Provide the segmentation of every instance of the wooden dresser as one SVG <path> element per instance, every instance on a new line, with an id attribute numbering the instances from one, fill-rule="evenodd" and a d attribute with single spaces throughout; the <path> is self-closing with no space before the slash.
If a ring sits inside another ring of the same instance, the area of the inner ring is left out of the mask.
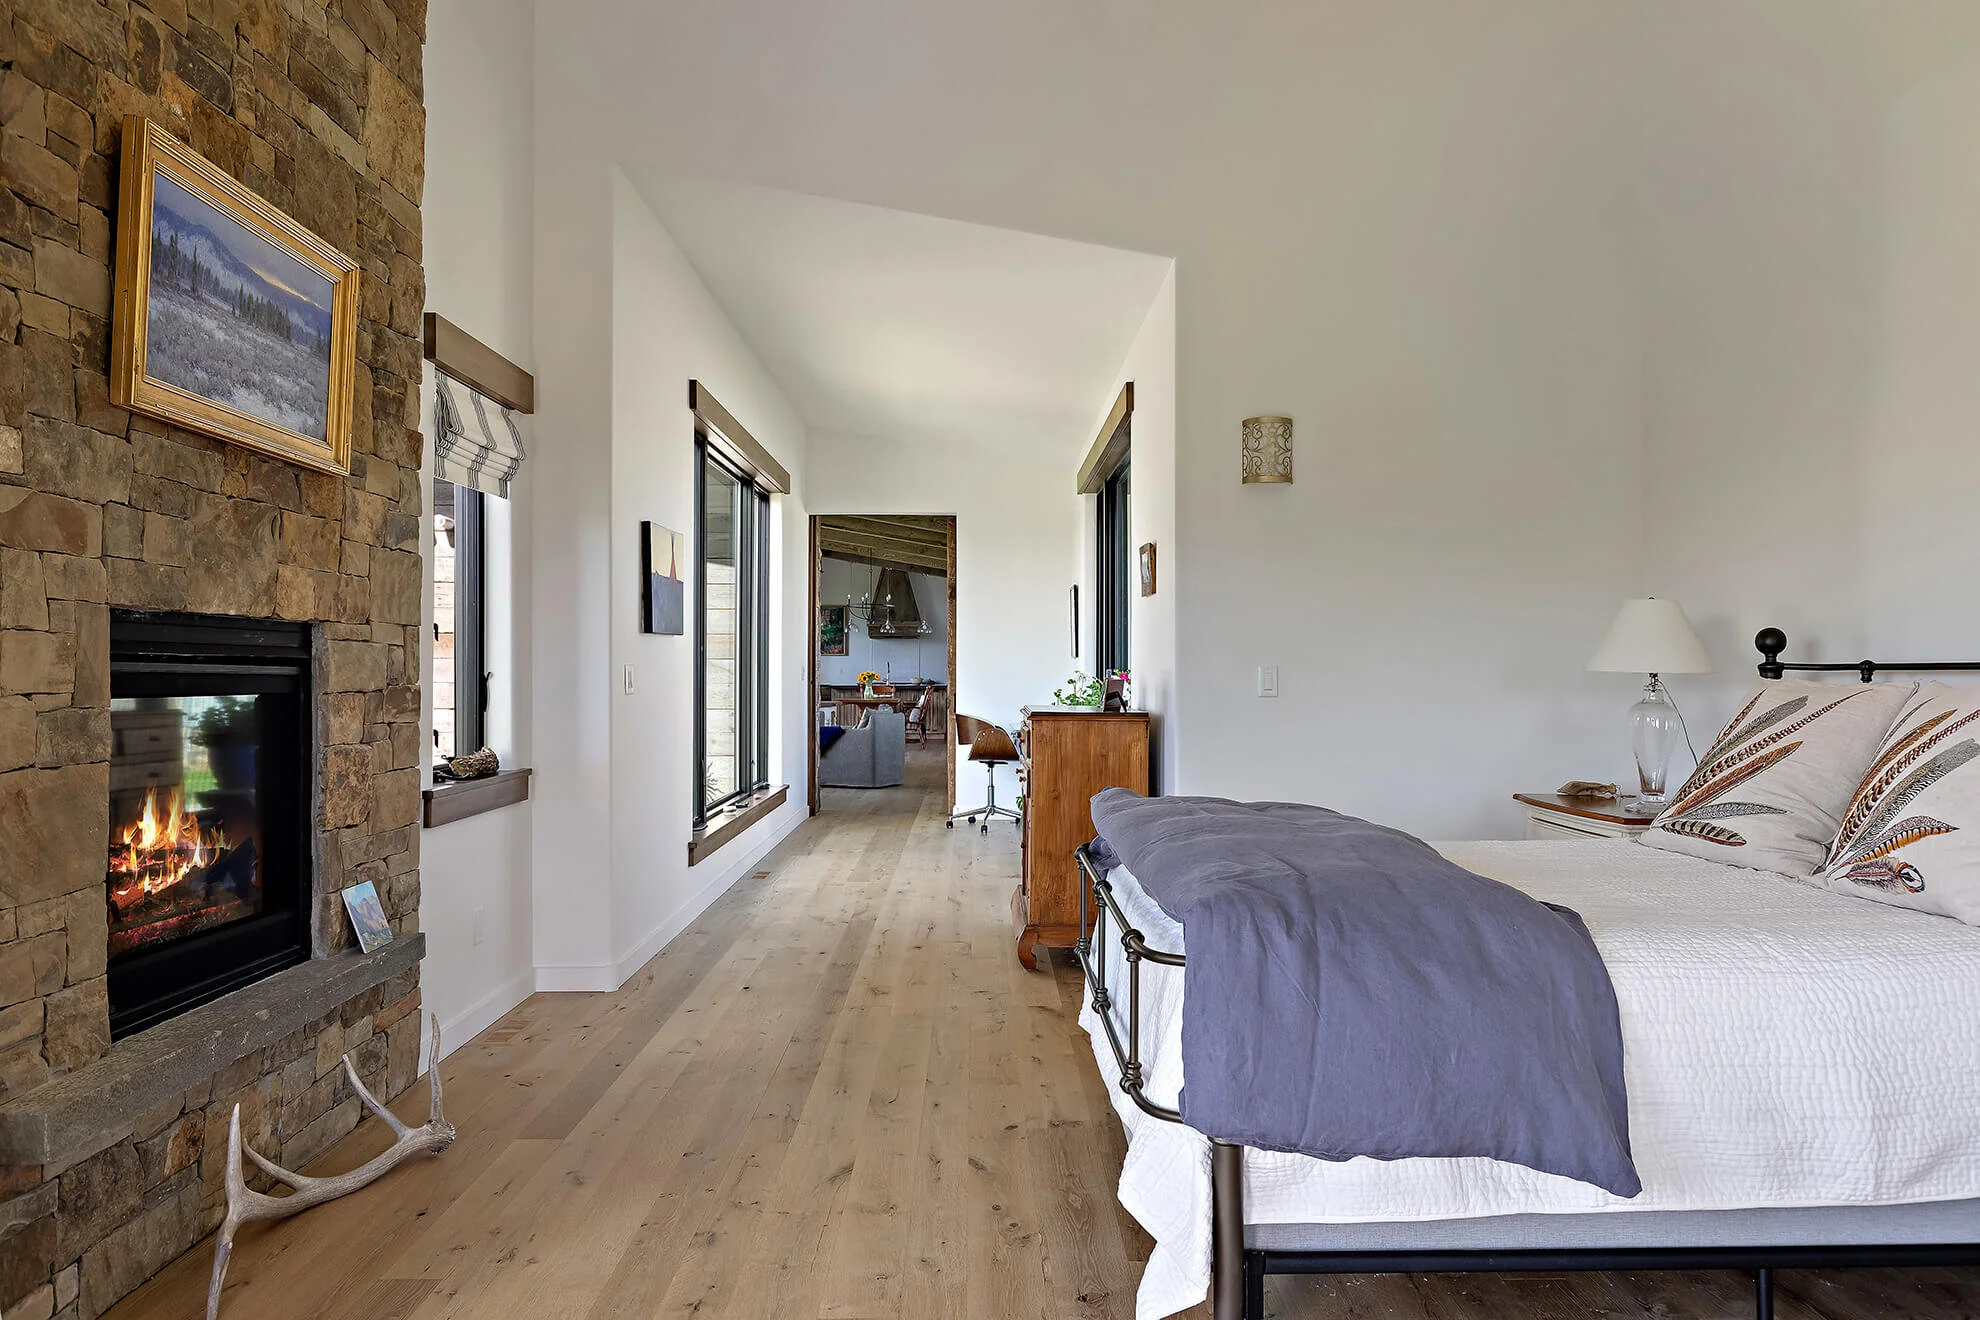
<path id="1" fill-rule="evenodd" d="M 1089 708 L 1027 707 L 1020 737 L 1025 783 L 1022 878 L 1012 902 L 1013 921 L 1018 931 L 1018 957 L 1025 968 L 1036 970 L 1035 944 L 1070 948 L 1079 936 L 1080 874 L 1072 851 L 1094 837 L 1089 800 L 1104 787 L 1125 787 L 1144 794 L 1149 791 L 1149 718 L 1146 712 L 1103 713 Z"/>

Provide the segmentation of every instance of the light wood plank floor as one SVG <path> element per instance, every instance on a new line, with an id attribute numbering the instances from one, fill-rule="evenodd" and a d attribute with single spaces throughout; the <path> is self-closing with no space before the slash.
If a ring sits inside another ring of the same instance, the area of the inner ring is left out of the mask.
<path id="1" fill-rule="evenodd" d="M 1062 956 L 1047 975 L 1019 969 L 1005 918 L 1017 862 L 1014 828 L 944 830 L 939 758 L 916 754 L 903 789 L 828 792 L 828 807 L 615 994 L 535 996 L 444 1062 L 448 1110 L 462 1137 L 450 1152 L 288 1222 L 245 1230 L 235 1252 L 223 1314 L 241 1320 L 307 1316 L 344 1320 L 660 1317 L 1128 1320 L 1147 1241 L 1112 1196 L 1123 1143 L 1076 1018 L 1078 972 Z M 1289 1320 L 1750 1316 L 1752 1302 L 1741 1275 L 1677 1274 L 1271 1279 L 1268 1309 Z M 1980 1312 L 1980 1270 L 1783 1274 L 1779 1312 L 1783 1320 L 1969 1316 Z M 200 1314 L 211 1251 L 204 1243 L 110 1313 L 114 1320 L 183 1320 Z M 310 1171 L 349 1169 L 386 1144 L 369 1122 Z M 418 1122 L 424 1098 L 417 1087 L 396 1108 Z"/>

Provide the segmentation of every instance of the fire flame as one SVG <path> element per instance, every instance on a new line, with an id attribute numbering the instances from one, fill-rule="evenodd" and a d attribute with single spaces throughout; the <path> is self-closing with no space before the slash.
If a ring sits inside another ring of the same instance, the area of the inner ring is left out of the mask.
<path id="1" fill-rule="evenodd" d="M 113 845 L 109 862 L 110 873 L 128 877 L 126 882 L 113 888 L 111 896 L 120 907 L 173 887 L 194 871 L 210 865 L 227 846 L 220 829 L 203 829 L 197 815 L 183 809 L 181 788 L 170 788 L 161 811 L 155 784 L 147 790 L 139 820 L 123 829 L 121 847 Z"/>

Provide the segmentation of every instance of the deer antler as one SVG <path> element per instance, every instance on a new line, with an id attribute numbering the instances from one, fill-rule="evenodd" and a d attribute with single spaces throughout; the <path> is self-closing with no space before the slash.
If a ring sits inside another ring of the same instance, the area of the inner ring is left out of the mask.
<path id="1" fill-rule="evenodd" d="M 394 1145 L 355 1170 L 331 1177 L 320 1178 L 292 1173 L 246 1147 L 241 1134 L 239 1105 L 235 1105 L 230 1124 L 226 1176 L 227 1214 L 218 1231 L 206 1314 L 208 1320 L 217 1320 L 224 1282 L 236 1231 L 243 1223 L 284 1218 L 364 1187 L 411 1156 L 443 1153 L 453 1142 L 457 1132 L 444 1116 L 439 1072 L 440 1032 L 436 1014 L 432 1019 L 432 1048 L 427 1070 L 431 1089 L 430 1120 L 419 1128 L 410 1128 L 372 1095 L 359 1078 L 348 1054 L 342 1056 L 346 1075 L 363 1104 L 394 1132 Z M 243 1154 L 265 1173 L 293 1190 L 287 1196 L 272 1196 L 247 1188 L 242 1167 Z"/>

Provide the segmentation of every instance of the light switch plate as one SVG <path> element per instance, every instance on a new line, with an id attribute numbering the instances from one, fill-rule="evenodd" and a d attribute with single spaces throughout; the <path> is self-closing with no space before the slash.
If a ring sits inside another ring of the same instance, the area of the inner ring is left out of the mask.
<path id="1" fill-rule="evenodd" d="M 1279 673 L 1277 665 L 1262 665 L 1257 668 L 1257 686 L 1256 695 L 1261 698 L 1276 698 L 1279 694 Z"/>
<path id="2" fill-rule="evenodd" d="M 624 666 L 623 688 L 625 695 L 632 695 L 635 691 L 635 681 L 634 668 L 630 663 Z"/>

